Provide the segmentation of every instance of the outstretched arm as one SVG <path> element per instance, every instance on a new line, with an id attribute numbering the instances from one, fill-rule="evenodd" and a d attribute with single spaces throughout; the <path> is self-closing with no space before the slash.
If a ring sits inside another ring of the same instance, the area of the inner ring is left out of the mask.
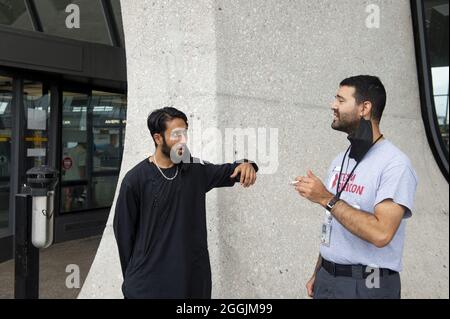
<path id="1" fill-rule="evenodd" d="M 206 187 L 206 192 L 207 192 L 214 188 L 227 187 L 234 186 L 235 182 L 239 182 L 246 188 L 252 186 L 256 181 L 256 174 L 258 170 L 258 166 L 254 163 L 250 162 L 239 161 L 232 164 L 228 164 L 216 165 L 208 163 L 205 163 Z"/>

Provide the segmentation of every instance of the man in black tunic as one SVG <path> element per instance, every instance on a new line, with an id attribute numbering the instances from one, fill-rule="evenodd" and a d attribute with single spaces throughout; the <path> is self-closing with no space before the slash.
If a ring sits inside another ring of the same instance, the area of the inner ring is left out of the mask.
<path id="1" fill-rule="evenodd" d="M 134 299 L 152 298 L 205 299 L 211 298 L 211 273 L 208 249 L 205 202 L 206 193 L 215 188 L 232 186 L 238 181 L 246 188 L 254 184 L 258 168 L 256 164 L 245 161 L 231 164 L 217 165 L 202 162 L 191 157 L 186 145 L 188 122 L 185 114 L 173 108 L 164 108 L 153 112 L 147 119 L 147 124 L 156 146 L 156 151 L 154 155 L 144 160 L 128 172 L 122 182 L 116 205 L 114 221 L 114 232 L 118 246 L 124 281 L 122 288 L 125 298 Z"/>

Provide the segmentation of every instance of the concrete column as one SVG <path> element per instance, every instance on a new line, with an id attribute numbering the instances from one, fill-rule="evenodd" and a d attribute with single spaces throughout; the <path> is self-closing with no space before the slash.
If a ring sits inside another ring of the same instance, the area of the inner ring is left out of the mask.
<path id="1" fill-rule="evenodd" d="M 404 259 L 403 294 L 404 298 L 449 298 L 449 217 L 448 184 L 442 176 L 430 151 L 421 117 L 413 34 L 409 1 L 303 0 L 233 0 L 123 1 L 122 6 L 124 18 L 128 63 L 129 99 L 125 153 L 121 176 L 134 165 L 152 152 L 151 140 L 145 126 L 145 118 L 151 110 L 171 103 L 185 111 L 192 121 L 201 120 L 203 133 L 207 128 L 218 128 L 220 133 L 210 130 L 216 144 L 204 137 L 209 146 L 201 155 L 213 161 L 227 160 L 226 151 L 231 142 L 225 138 L 227 129 L 247 128 L 251 141 L 270 150 L 270 142 L 276 141 L 277 151 L 265 161 L 262 153 L 255 158 L 269 174 L 260 175 L 256 187 L 245 191 L 238 187 L 218 191 L 208 195 L 209 244 L 212 263 L 214 297 L 237 298 L 306 298 L 305 284 L 311 275 L 318 255 L 320 227 L 324 210 L 301 199 L 288 185 L 289 180 L 311 169 L 324 180 L 326 170 L 335 156 L 348 146 L 346 136 L 331 130 L 332 113 L 329 108 L 341 80 L 351 75 L 364 74 L 378 75 L 385 84 L 388 94 L 388 102 L 381 126 L 383 134 L 410 157 L 420 179 L 413 218 L 408 221 Z M 80 297 L 120 297 L 121 278 L 116 246 L 111 227 L 112 213 L 96 258 Z M 376 4 L 380 10 L 380 28 L 368 28 L 368 5 Z M 267 135 L 258 137 L 258 129 L 265 130 Z M 246 155 L 237 149 L 236 159 Z"/>
<path id="2" fill-rule="evenodd" d="M 193 151 L 201 148 L 201 137 L 202 129 L 217 127 L 216 76 L 216 45 L 213 0 L 187 0 L 183 1 L 159 0 L 149 1 L 121 0 L 126 42 L 128 82 L 128 102 L 125 149 L 119 180 L 119 185 L 127 171 L 154 152 L 154 145 L 146 124 L 147 117 L 152 110 L 166 106 L 173 106 L 185 112 L 191 124 Z M 123 298 L 121 291 L 122 278 L 117 248 L 112 227 L 114 212 L 113 207 L 94 262 L 79 298 Z M 213 193 L 208 197 L 207 208 L 209 214 L 209 227 L 213 229 L 217 207 L 217 194 Z M 205 151 L 205 158 L 216 159 L 220 153 L 218 149 L 210 148 Z M 214 235 L 210 235 L 210 244 L 214 245 Z M 120 187 L 115 191 L 117 196 Z"/>

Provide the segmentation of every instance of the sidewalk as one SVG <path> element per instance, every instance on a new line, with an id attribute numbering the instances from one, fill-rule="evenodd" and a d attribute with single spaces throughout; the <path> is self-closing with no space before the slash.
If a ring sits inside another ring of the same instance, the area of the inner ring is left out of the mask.
<path id="1" fill-rule="evenodd" d="M 94 258 L 101 238 L 102 237 L 98 236 L 79 240 L 67 242 L 54 245 L 47 249 L 41 251 L 40 258 L 40 299 L 72 299 L 76 298 L 81 289 L 68 289 L 66 286 L 66 277 L 71 274 L 66 272 L 66 267 L 70 264 L 75 264 L 79 266 L 80 272 L 80 287 L 82 287 Z M 14 259 L 0 264 L 0 299 L 10 299 L 14 297 Z"/>

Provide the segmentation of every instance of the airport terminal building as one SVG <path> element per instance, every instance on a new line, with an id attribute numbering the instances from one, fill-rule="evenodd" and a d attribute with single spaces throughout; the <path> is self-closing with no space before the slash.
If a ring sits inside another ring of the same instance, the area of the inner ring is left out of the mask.
<path id="1" fill-rule="evenodd" d="M 55 238 L 57 242 L 98 234 L 103 230 L 113 198 L 119 172 L 124 142 L 127 105 L 126 89 L 127 85 L 123 32 L 119 0 L 107 1 L 72 1 L 58 0 L 32 1 L 2 0 L 0 6 L 0 261 L 12 257 L 14 218 L 14 195 L 19 192 L 25 181 L 25 172 L 34 166 L 46 164 L 55 167 L 61 174 L 57 189 Z M 71 4 L 77 4 L 80 9 L 80 28 L 67 28 L 66 20 L 70 13 L 65 10 Z"/>
<path id="2" fill-rule="evenodd" d="M 146 117 L 152 109 L 172 105 L 184 111 L 192 121 L 200 121 L 203 127 L 224 131 L 229 128 L 275 129 L 277 133 L 276 173 L 259 176 L 257 186 L 247 193 L 229 189 L 211 192 L 207 202 L 209 243 L 213 274 L 213 296 L 223 298 L 298 298 L 304 296 L 304 284 L 312 272 L 318 251 L 318 234 L 323 212 L 307 204 L 283 187 L 293 177 L 312 169 L 322 178 L 332 159 L 348 145 L 345 137 L 331 131 L 329 106 L 340 81 L 353 74 L 372 74 L 380 77 L 388 90 L 388 103 L 381 127 L 384 134 L 411 158 L 420 180 L 413 217 L 408 224 L 403 273 L 405 297 L 448 298 L 449 237 L 448 226 L 449 113 L 448 0 L 319 0 L 225 0 L 0 0 L 0 261 L 11 258 L 14 234 L 14 197 L 25 183 L 25 172 L 33 166 L 47 163 L 61 172 L 56 194 L 55 241 L 60 242 L 104 233 L 81 298 L 120 298 L 120 268 L 111 223 L 117 185 L 128 170 L 151 153 L 154 144 L 146 133 Z M 221 148 L 194 155 L 213 161 L 223 159 Z M 74 22 L 77 7 L 80 14 L 80 29 Z M 430 278 L 429 272 L 442 274 Z M 236 158 L 246 157 L 236 152 Z"/>

